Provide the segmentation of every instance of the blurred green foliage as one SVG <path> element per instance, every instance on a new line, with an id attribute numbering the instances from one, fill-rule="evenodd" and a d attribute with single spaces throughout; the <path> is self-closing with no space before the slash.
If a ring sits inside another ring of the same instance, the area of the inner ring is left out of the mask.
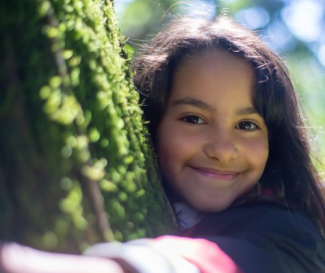
<path id="1" fill-rule="evenodd" d="M 133 88 L 129 66 L 132 52 L 117 29 L 111 1 L 91 0 L 21 0 L 0 2 L 1 57 L 0 94 L 0 217 L 1 221 L 0 240 L 12 240 L 46 250 L 72 252 L 80 252 L 90 244 L 105 240 L 129 240 L 145 236 L 150 237 L 172 231 L 173 225 L 172 215 L 161 188 L 146 130 L 142 123 L 137 93 Z"/>
<path id="2" fill-rule="evenodd" d="M 321 50 L 325 51 L 325 0 L 229 0 L 225 1 L 219 0 L 189 0 L 185 1 L 171 0 L 120 0 L 115 2 L 120 27 L 125 36 L 129 38 L 128 42 L 133 46 L 138 54 L 142 45 L 146 44 L 167 23 L 178 16 L 185 15 L 197 17 L 213 18 L 221 14 L 226 14 L 252 30 L 257 31 L 262 40 L 284 59 L 292 76 L 293 82 L 297 90 L 303 111 L 307 118 L 306 124 L 310 132 L 312 143 L 316 157 L 325 164 L 325 133 L 324 129 L 325 119 L 325 53 L 321 54 Z M 319 168 L 325 171 L 324 165 L 320 163 Z"/>

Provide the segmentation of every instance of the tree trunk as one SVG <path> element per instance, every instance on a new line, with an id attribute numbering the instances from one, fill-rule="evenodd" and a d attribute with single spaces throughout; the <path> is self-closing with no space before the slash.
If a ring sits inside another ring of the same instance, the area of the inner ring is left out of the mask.
<path id="1" fill-rule="evenodd" d="M 173 230 L 174 220 L 160 184 L 146 130 L 141 122 L 141 112 L 138 106 L 138 95 L 132 85 L 129 65 L 131 54 L 117 28 L 111 1 L 91 0 L 18 0 L 0 2 L 1 53 L 0 98 L 0 222 L 0 240 L 12 240 L 45 250 L 78 253 L 89 245 L 99 241 L 117 240 L 121 241 L 144 237 L 156 236 Z"/>

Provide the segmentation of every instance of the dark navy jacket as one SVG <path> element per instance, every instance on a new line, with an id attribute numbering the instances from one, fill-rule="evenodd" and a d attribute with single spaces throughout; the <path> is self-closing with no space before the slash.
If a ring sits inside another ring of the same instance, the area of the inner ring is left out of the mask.
<path id="1" fill-rule="evenodd" d="M 184 236 L 195 238 L 204 238 L 214 242 L 238 264 L 242 268 L 245 273 L 325 273 L 325 241 L 316 225 L 304 215 L 300 213 L 291 212 L 285 208 L 277 204 L 269 202 L 260 202 L 262 203 L 246 204 L 232 207 L 222 212 L 207 214 L 199 223 L 189 230 L 183 233 Z"/>

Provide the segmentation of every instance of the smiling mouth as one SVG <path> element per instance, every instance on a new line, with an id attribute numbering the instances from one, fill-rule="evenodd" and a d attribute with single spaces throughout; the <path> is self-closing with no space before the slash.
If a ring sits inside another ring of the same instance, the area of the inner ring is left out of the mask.
<path id="1" fill-rule="evenodd" d="M 200 175 L 213 179 L 218 180 L 231 181 L 235 179 L 240 173 L 240 172 L 229 171 L 225 171 L 214 169 L 197 167 L 193 167 L 191 166 L 190 168 Z"/>

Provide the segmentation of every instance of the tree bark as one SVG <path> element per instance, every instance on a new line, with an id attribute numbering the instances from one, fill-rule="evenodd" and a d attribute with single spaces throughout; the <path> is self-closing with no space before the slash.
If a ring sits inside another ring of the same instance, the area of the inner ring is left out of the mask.
<path id="1" fill-rule="evenodd" d="M 90 0 L 86 1 L 48 0 L 4 1 L 0 4 L 1 55 L 0 98 L 0 217 L 1 221 L 0 240 L 12 240 L 45 250 L 78 253 L 89 245 L 99 241 L 117 240 L 122 241 L 146 236 L 151 237 L 172 231 L 174 227 L 173 215 L 164 195 L 154 161 L 146 130 L 142 124 L 137 94 L 132 85 L 129 64 L 131 57 L 124 40 L 117 28 L 111 1 Z"/>

